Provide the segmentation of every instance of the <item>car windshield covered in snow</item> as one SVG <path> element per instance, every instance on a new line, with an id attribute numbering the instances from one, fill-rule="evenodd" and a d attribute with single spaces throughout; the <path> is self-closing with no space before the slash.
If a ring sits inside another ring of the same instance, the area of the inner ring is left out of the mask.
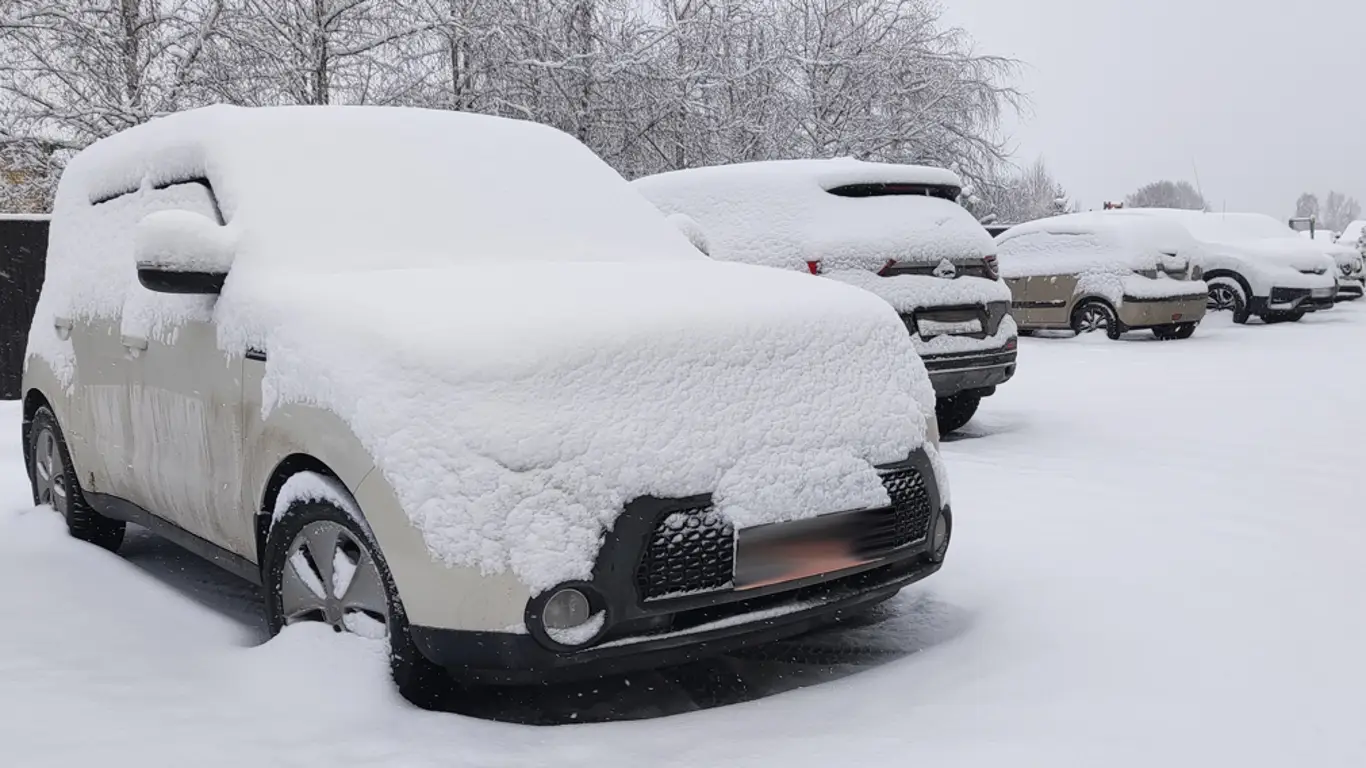
<path id="1" fill-rule="evenodd" d="M 1283 223 L 1267 215 L 1251 213 L 1210 213 L 1191 217 L 1191 232 L 1198 238 L 1215 242 L 1233 240 L 1260 239 L 1292 239 L 1299 238 L 1298 234 Z"/>

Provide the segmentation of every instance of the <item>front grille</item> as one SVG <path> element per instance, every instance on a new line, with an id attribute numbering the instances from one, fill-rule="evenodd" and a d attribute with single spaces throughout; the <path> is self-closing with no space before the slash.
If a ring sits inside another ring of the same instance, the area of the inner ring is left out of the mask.
<path id="1" fill-rule="evenodd" d="M 659 522 L 649 539 L 635 575 L 638 594 L 642 600 L 653 600 L 727 588 L 732 584 L 734 567 L 734 530 L 731 523 L 709 506 L 670 513 Z"/>
<path id="2" fill-rule="evenodd" d="M 882 480 L 891 500 L 891 514 L 879 533 L 880 538 L 890 549 L 920 542 L 927 537 L 933 512 L 929 493 L 923 477 L 916 469 L 907 467 L 882 473 Z"/>

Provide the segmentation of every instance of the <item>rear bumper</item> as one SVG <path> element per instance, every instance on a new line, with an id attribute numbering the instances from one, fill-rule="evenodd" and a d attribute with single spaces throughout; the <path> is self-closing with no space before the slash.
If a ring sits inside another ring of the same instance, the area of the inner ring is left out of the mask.
<path id="1" fill-rule="evenodd" d="M 935 355 L 927 355 L 922 358 L 928 372 L 937 397 L 948 397 L 960 392 L 992 388 L 1011 379 L 1016 371 L 1017 350 L 1014 346 L 1017 339 L 1012 337 L 1006 348 L 984 351 Z"/>
<path id="2" fill-rule="evenodd" d="M 414 643 L 425 657 L 450 671 L 459 680 L 489 684 L 535 684 L 587 678 L 686 663 L 690 661 L 795 636 L 866 609 L 895 595 L 900 589 L 934 573 L 942 564 L 930 562 L 926 553 L 919 553 L 874 569 L 778 595 L 727 605 L 727 614 L 684 630 L 609 640 L 596 647 L 574 652 L 551 651 L 528 634 L 461 631 L 417 626 L 411 628 Z"/>
<path id="3" fill-rule="evenodd" d="M 1207 296 L 1202 293 L 1184 296 L 1168 297 L 1158 299 L 1124 296 L 1117 311 L 1120 320 L 1127 329 L 1144 329 L 1181 323 L 1199 323 L 1206 314 Z"/>

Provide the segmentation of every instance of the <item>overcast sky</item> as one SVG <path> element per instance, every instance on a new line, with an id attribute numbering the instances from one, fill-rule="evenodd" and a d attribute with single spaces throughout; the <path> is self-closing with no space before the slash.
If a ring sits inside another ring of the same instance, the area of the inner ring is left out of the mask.
<path id="1" fill-rule="evenodd" d="M 1041 154 L 1073 197 L 1088 209 L 1123 197 L 1144 183 L 1162 178 L 1195 180 L 1195 167 L 1207 201 L 1216 209 L 1261 211 L 1282 218 L 1293 213 L 1295 197 L 1307 190 L 1323 196 L 1334 188 L 1366 201 L 1366 0 L 944 0 L 946 21 L 966 28 L 976 40 L 979 52 L 1008 55 L 1026 62 L 1020 82 L 1032 98 L 1031 112 L 1011 131 L 1021 166 Z"/>

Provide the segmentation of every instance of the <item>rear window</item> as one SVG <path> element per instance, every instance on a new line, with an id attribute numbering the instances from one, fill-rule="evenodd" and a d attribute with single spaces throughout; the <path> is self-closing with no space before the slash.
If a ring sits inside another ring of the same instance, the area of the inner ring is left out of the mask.
<path id="1" fill-rule="evenodd" d="M 934 197 L 955 202 L 961 193 L 959 188 L 948 186 L 905 183 L 864 183 L 838 186 L 827 190 L 830 194 L 842 197 L 861 198 L 906 195 Z"/>

